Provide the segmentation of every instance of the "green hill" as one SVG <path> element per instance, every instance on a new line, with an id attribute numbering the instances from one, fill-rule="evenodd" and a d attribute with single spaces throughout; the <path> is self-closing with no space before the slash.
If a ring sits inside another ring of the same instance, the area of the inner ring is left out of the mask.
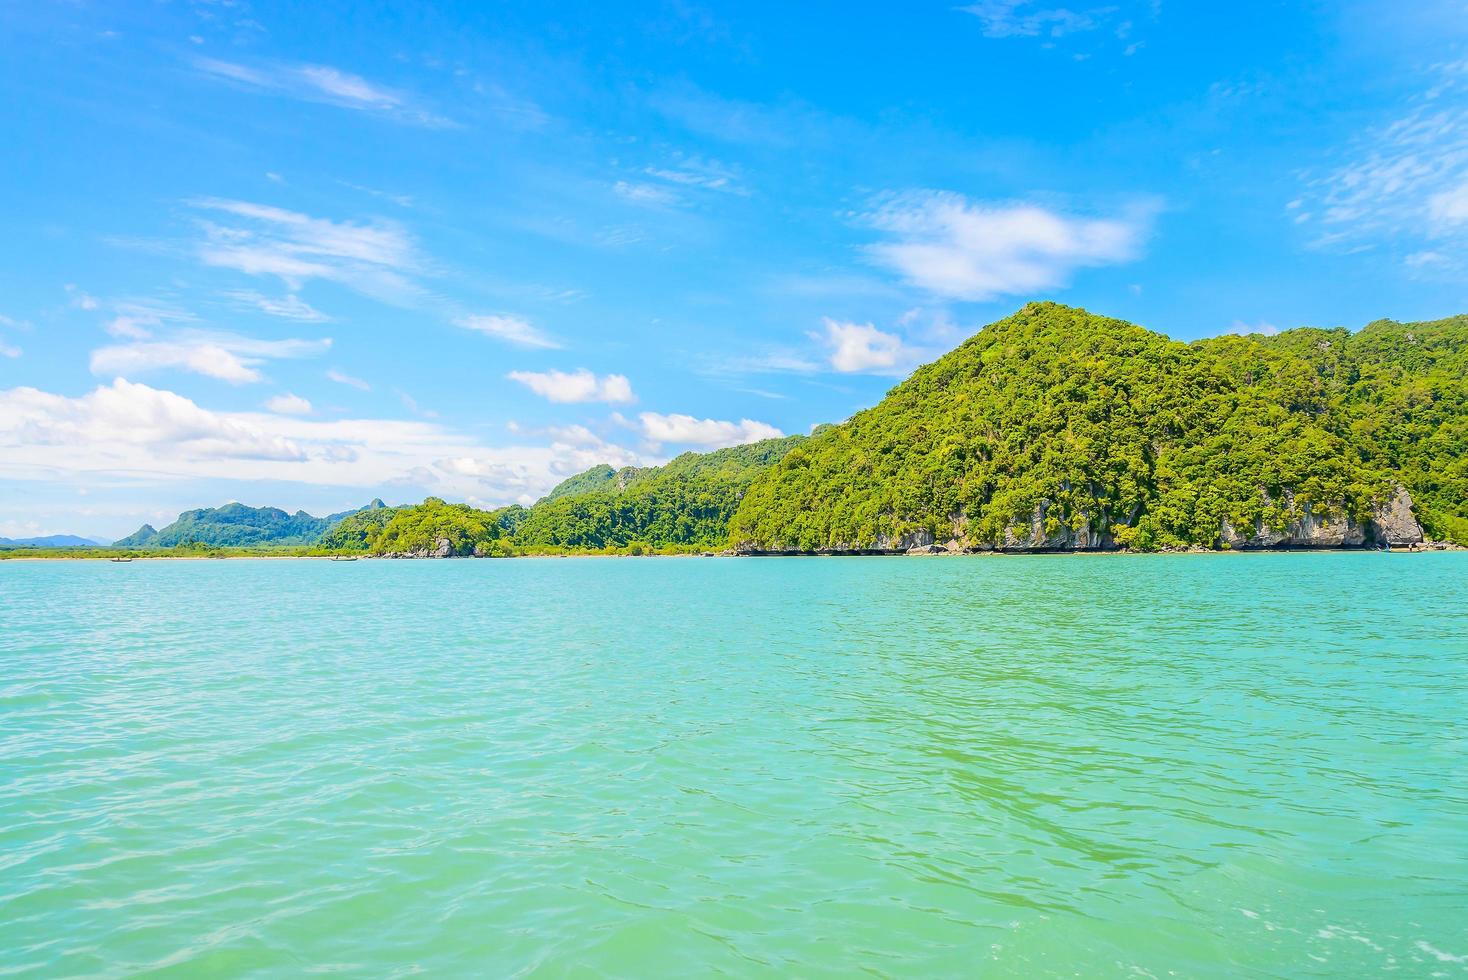
<path id="1" fill-rule="evenodd" d="M 119 547 L 146 548 L 164 548 L 187 544 L 226 547 L 268 544 L 273 545 L 314 545 L 328 530 L 346 517 L 360 511 L 350 511 L 318 518 L 301 511 L 291 514 L 277 508 L 267 507 L 256 508 L 233 502 L 220 507 L 186 511 L 160 531 L 146 524 L 137 531 L 114 543 Z M 383 509 L 386 505 L 380 500 L 373 500 L 363 511 Z"/>
<path id="2" fill-rule="evenodd" d="M 705 548 L 723 547 L 728 539 L 728 523 L 747 488 L 761 474 L 806 439 L 792 436 L 702 453 L 684 453 L 662 467 L 628 468 L 613 473 L 609 466 L 598 466 L 566 481 L 530 510 L 515 539 L 519 546 L 533 548 L 602 549 L 644 544 L 652 547 L 685 546 Z"/>
<path id="3" fill-rule="evenodd" d="M 1416 532 L 1404 486 L 1428 535 L 1468 543 L 1468 363 L 1468 317 L 1421 324 L 1375 323 L 1359 332 L 1300 330 L 1269 337 L 1223 337 L 1185 344 L 1127 323 L 1051 303 L 1036 303 L 990 326 L 894 388 L 881 403 L 799 445 L 751 486 L 731 523 L 731 539 L 745 550 L 792 551 L 900 550 L 937 544 L 953 550 L 1205 547 L 1324 546 L 1412 540 Z"/>

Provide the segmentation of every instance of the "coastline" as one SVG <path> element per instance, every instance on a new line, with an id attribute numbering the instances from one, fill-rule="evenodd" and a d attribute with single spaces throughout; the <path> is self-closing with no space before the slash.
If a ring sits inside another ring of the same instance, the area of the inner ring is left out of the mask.
<path id="1" fill-rule="evenodd" d="M 1168 556 L 1298 554 L 1347 554 L 1373 552 L 1396 555 L 1459 552 L 1468 549 L 1450 542 L 1425 542 L 1414 546 L 1383 549 L 1368 547 L 1262 547 L 1242 549 L 1178 548 L 1149 551 L 1130 549 L 1033 549 L 917 552 L 864 550 L 844 551 L 783 551 L 642 553 L 565 552 L 506 555 L 451 555 L 445 556 L 394 554 L 269 554 L 255 553 L 203 555 L 195 554 L 6 554 L 0 550 L 0 562 L 57 562 L 90 561 L 124 563 L 151 561 L 273 561 L 296 560 L 335 561 L 345 560 L 398 561 L 621 559 L 738 559 L 763 558 L 808 559 L 841 558 L 921 558 L 938 559 L 1085 556 Z"/>

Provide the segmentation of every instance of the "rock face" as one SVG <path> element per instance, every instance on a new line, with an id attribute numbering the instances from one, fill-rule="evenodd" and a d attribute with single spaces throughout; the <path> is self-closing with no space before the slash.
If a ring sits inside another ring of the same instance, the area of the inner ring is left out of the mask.
<path id="1" fill-rule="evenodd" d="M 1389 500 L 1375 507 L 1371 519 L 1360 523 L 1348 514 L 1344 506 L 1316 507 L 1306 502 L 1297 507 L 1293 493 L 1285 492 L 1283 503 L 1286 509 L 1298 515 L 1281 528 L 1270 527 L 1260 518 L 1252 527 L 1236 528 L 1226 520 L 1220 523 L 1219 545 L 1235 551 L 1280 548 L 1342 548 L 1384 545 L 1407 547 L 1423 543 L 1423 532 L 1414 515 L 1411 495 L 1399 486 Z M 1116 550 L 1117 544 L 1111 532 L 1098 530 L 1089 515 L 1082 513 L 1079 531 L 1064 523 L 1047 534 L 1046 523 L 1050 503 L 1042 500 L 1034 509 L 1027 524 L 1020 522 L 1006 529 L 1000 541 L 974 541 L 969 537 L 967 523 L 962 515 L 953 515 L 947 533 L 936 535 L 925 529 L 894 536 L 881 535 L 870 545 L 842 545 L 821 549 L 820 554 L 897 554 L 920 555 L 955 554 L 992 551 L 1017 552 Z M 734 549 L 737 554 L 791 554 L 793 550 L 757 548 L 742 544 Z M 1104 528 L 1108 522 L 1104 509 L 1099 524 Z"/>
<path id="2" fill-rule="evenodd" d="M 1287 547 L 1314 548 L 1356 547 L 1364 545 L 1368 539 L 1369 528 L 1360 524 L 1344 512 L 1344 507 L 1333 508 L 1325 513 L 1317 513 L 1310 503 L 1300 506 L 1300 517 L 1290 521 L 1283 529 L 1269 527 L 1260 519 L 1249 529 L 1237 529 L 1226 520 L 1221 522 L 1219 541 L 1233 550 L 1261 549 Z M 1293 494 L 1285 493 L 1285 505 L 1290 508 L 1295 507 Z"/>
<path id="3" fill-rule="evenodd" d="M 429 557 L 438 558 L 445 558 L 450 557 L 453 553 L 453 548 L 451 542 L 446 538 L 438 538 L 435 542 L 434 549 L 430 552 Z"/>
<path id="4" fill-rule="evenodd" d="M 1376 507 L 1370 522 L 1374 541 L 1395 547 L 1415 545 L 1424 540 L 1423 532 L 1413 513 L 1413 501 L 1406 488 L 1398 487 L 1390 500 Z"/>

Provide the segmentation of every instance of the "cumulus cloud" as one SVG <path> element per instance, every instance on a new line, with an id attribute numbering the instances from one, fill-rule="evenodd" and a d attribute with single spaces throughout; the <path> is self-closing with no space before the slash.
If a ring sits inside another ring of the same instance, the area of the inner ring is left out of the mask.
<path id="1" fill-rule="evenodd" d="M 876 329 L 873 325 L 842 322 L 826 317 L 824 340 L 831 349 L 829 363 L 834 370 L 845 373 L 889 371 L 906 359 L 903 342 L 899 336 Z"/>
<path id="2" fill-rule="evenodd" d="M 281 414 L 296 415 L 308 415 L 312 413 L 313 407 L 310 401 L 292 393 L 282 393 L 269 399 L 265 404 L 265 408 L 269 411 Z"/>
<path id="3" fill-rule="evenodd" d="M 449 497 L 494 502 L 532 502 L 565 477 L 605 460 L 623 466 L 650 460 L 608 443 L 576 444 L 555 437 L 547 444 L 490 446 L 433 422 L 377 418 L 321 420 L 273 412 L 218 412 L 175 393 L 119 378 L 80 397 L 70 397 L 27 387 L 0 390 L 0 479 L 86 484 L 101 476 L 146 480 L 200 480 L 265 481 L 370 489 L 415 487 Z"/>
<path id="4" fill-rule="evenodd" d="M 456 323 L 460 326 L 522 347 L 548 349 L 560 349 L 562 345 L 539 330 L 523 318 L 509 315 L 473 315 L 459 318 Z"/>
<path id="5" fill-rule="evenodd" d="M 698 446 L 710 449 L 750 443 L 765 439 L 783 437 L 784 433 L 774 426 L 745 418 L 736 422 L 711 419 L 699 419 L 691 415 L 644 412 L 638 416 L 642 435 L 651 442 Z"/>
<path id="6" fill-rule="evenodd" d="M 553 371 L 541 372 L 513 371 L 505 377 L 524 385 L 536 394 L 550 401 L 560 403 L 584 403 L 588 402 L 629 403 L 635 400 L 629 380 L 624 375 L 614 374 L 598 376 L 585 368 L 571 372 Z"/>
<path id="7" fill-rule="evenodd" d="M 864 219 L 873 227 L 888 234 L 891 240 L 869 246 L 868 253 L 875 261 L 896 271 L 909 283 L 942 297 L 981 302 L 1012 294 L 1023 294 L 1064 286 L 1077 268 L 1123 263 L 1136 258 L 1147 235 L 1156 206 L 1140 205 L 1120 217 L 1098 218 L 1064 214 L 1036 204 L 971 202 L 960 194 L 944 192 L 915 192 L 889 197 Z"/>
<path id="8" fill-rule="evenodd" d="M 212 58 L 201 57 L 193 59 L 193 67 L 206 76 L 241 87 L 309 101 L 321 102 L 353 110 L 372 112 L 402 123 L 432 127 L 453 126 L 452 121 L 418 107 L 406 93 L 369 81 L 358 75 L 326 65 L 269 63 L 254 66 Z"/>
<path id="9" fill-rule="evenodd" d="M 294 339 L 276 341 L 258 340 L 230 334 L 187 331 L 167 340 L 141 340 L 127 344 L 102 347 L 92 351 L 89 368 L 96 375 L 125 375 L 167 369 L 184 370 L 236 384 L 252 383 L 264 380 L 258 366 L 271 359 L 296 358 L 318 355 L 329 348 L 331 341 L 327 339 L 317 341 Z"/>
<path id="10" fill-rule="evenodd" d="M 202 459 L 303 460 L 306 453 L 293 441 L 242 421 L 202 409 L 192 401 L 177 394 L 118 378 L 109 386 L 103 386 L 80 398 L 69 398 L 26 387 L 0 391 L 0 441 L 20 456 L 64 457 L 68 449 L 83 446 L 106 457 L 120 459 L 135 447 L 166 448 L 171 455 L 193 454 Z"/>

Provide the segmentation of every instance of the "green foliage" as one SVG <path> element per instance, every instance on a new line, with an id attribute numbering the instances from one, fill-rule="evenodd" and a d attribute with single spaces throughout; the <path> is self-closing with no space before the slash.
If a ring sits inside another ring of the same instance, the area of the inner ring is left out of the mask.
<path id="1" fill-rule="evenodd" d="M 360 551 L 381 554 L 428 554 L 437 551 L 440 541 L 447 541 L 450 554 L 461 556 L 505 556 L 513 553 L 510 538 L 524 520 L 527 510 L 517 505 L 486 512 L 465 504 L 449 504 L 437 497 L 429 497 L 420 505 L 359 512 L 344 519 L 321 539 L 320 547 L 332 551 Z"/>
<path id="2" fill-rule="evenodd" d="M 1133 325 L 1051 303 L 1038 303 L 988 327 L 893 389 L 881 403 L 799 445 L 750 488 L 730 525 L 733 542 L 806 550 L 863 546 L 921 530 L 949 538 L 960 527 L 973 542 L 1000 542 L 1018 525 L 1026 536 L 1039 506 L 1045 535 L 1088 527 L 1132 548 L 1217 545 L 1223 520 L 1236 527 L 1283 526 L 1308 503 L 1316 515 L 1346 512 L 1360 520 L 1400 481 L 1423 503 L 1420 516 L 1430 533 L 1463 540 L 1468 509 L 1464 391 L 1466 318 L 1405 326 L 1381 322 L 1359 332 L 1296 330 L 1274 337 L 1220 337 L 1185 345 Z"/>
<path id="3" fill-rule="evenodd" d="M 685 453 L 663 466 L 612 472 L 608 466 L 596 467 L 563 483 L 557 490 L 567 486 L 590 486 L 589 491 L 547 496 L 530 510 L 515 539 L 518 545 L 535 551 L 621 549 L 633 545 L 653 551 L 673 546 L 721 547 L 728 537 L 728 523 L 748 485 L 805 438 L 793 436 L 703 453 Z"/>
<path id="4" fill-rule="evenodd" d="M 609 464 L 600 464 L 567 479 L 560 483 L 541 499 L 541 503 L 552 500 L 611 488 L 617 477 L 617 472 Z"/>

